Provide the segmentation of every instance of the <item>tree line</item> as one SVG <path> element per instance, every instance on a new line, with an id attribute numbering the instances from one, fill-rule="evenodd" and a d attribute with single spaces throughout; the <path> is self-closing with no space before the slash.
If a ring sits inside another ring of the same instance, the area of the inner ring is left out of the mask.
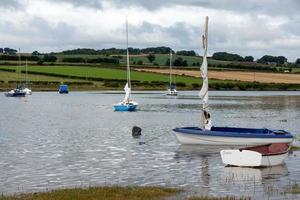
<path id="1" fill-rule="evenodd" d="M 129 47 L 128 50 L 131 55 L 148 54 L 169 54 L 171 51 L 173 55 L 174 54 L 185 56 L 195 56 L 197 55 L 195 51 L 191 50 L 181 50 L 176 52 L 169 47 L 168 47 L 160 46 L 162 47 L 157 47 L 141 48 L 143 49 Z M 106 49 L 97 50 L 88 48 L 77 48 L 79 49 L 68 50 L 60 52 L 65 55 L 124 55 L 127 53 L 127 49 L 110 48 Z"/>
<path id="2" fill-rule="evenodd" d="M 216 60 L 229 61 L 249 62 L 254 62 L 254 58 L 251 56 L 247 56 L 243 57 L 237 54 L 235 54 L 224 52 L 215 52 L 211 58 Z M 287 58 L 283 56 L 275 56 L 269 55 L 265 55 L 260 58 L 256 60 L 257 63 L 273 65 L 282 65 L 287 64 Z M 300 65 L 300 58 L 298 58 L 295 63 L 295 64 Z"/>

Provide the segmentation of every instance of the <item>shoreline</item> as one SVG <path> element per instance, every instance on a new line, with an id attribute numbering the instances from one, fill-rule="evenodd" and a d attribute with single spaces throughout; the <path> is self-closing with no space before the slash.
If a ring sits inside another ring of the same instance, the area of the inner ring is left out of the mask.
<path id="1" fill-rule="evenodd" d="M 124 89 L 122 87 L 118 88 L 97 87 L 94 88 L 90 87 L 78 87 L 74 88 L 71 86 L 69 86 L 69 92 L 80 92 L 99 91 L 108 91 L 124 93 Z M 289 92 L 296 91 L 294 92 L 300 91 L 300 89 L 278 89 L 280 88 L 274 89 L 254 89 L 250 88 L 252 89 L 242 89 L 244 90 L 238 89 L 209 89 L 209 91 L 255 91 L 272 91 L 276 92 L 277 91 Z M 33 90 L 33 92 L 58 92 L 58 87 L 56 88 L 42 87 L 31 87 L 29 88 Z M 133 94 L 135 92 L 151 91 L 164 92 L 167 90 L 163 88 L 134 88 Z M 183 88 L 177 88 L 179 92 L 182 91 L 198 91 L 201 89 Z M 11 90 L 15 88 L 13 86 L 8 89 L 6 88 L 0 87 L 0 92 L 6 92 Z"/>
<path id="2" fill-rule="evenodd" d="M 1 195 L 0 200 L 24 200 L 22 199 L 31 200 L 51 200 L 55 199 L 66 200 L 72 199 L 81 200 L 100 200 L 104 199 L 109 200 L 151 200 L 155 199 L 158 200 L 173 199 L 196 200 L 250 200 L 250 197 L 228 196 L 224 196 L 216 197 L 211 195 L 199 196 L 189 195 L 185 190 L 178 188 L 169 187 L 153 186 L 98 186 L 96 187 L 90 187 L 68 188 L 49 190 L 39 192 L 23 193 L 8 195 Z"/>

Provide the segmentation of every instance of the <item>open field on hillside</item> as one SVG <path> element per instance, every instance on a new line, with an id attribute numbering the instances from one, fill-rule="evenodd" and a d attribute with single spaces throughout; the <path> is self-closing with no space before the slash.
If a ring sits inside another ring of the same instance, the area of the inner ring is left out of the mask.
<path id="1" fill-rule="evenodd" d="M 300 84 L 300 74 L 293 74 L 275 73 L 253 72 L 228 71 L 210 71 L 208 72 L 209 78 L 211 78 L 221 80 L 237 80 L 241 81 L 254 82 L 254 81 L 264 83 L 295 83 Z M 173 74 L 179 75 L 183 75 L 195 77 L 200 77 L 200 74 L 199 70 L 179 70 L 175 69 L 177 70 L 173 70 Z M 168 74 L 170 70 L 166 69 L 135 69 L 139 71 L 152 72 L 164 74 Z"/>
<path id="2" fill-rule="evenodd" d="M 74 76 L 74 78 L 78 77 L 79 78 L 87 78 L 91 77 L 96 78 L 119 80 L 126 80 L 126 70 L 119 69 L 99 68 L 94 67 L 70 66 L 28 66 L 28 73 L 35 72 L 40 73 L 40 75 L 48 75 L 46 74 L 59 75 Z M 144 82 L 146 81 L 150 82 L 153 81 L 168 82 L 169 78 L 167 75 L 151 73 L 144 72 L 140 72 L 132 71 L 131 76 L 132 80 L 140 81 Z M 199 83 L 199 79 L 191 77 L 179 76 L 175 79 L 179 82 L 182 82 L 188 84 Z M 19 67 L 11 66 L 0 66 L 0 69 L 11 69 L 15 70 Z M 25 70 L 24 66 L 21 70 Z"/>

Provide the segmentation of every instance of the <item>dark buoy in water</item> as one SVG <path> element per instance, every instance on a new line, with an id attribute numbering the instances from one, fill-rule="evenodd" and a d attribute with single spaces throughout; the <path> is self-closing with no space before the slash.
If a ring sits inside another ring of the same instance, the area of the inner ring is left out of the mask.
<path id="1" fill-rule="evenodd" d="M 141 135 L 141 131 L 143 130 L 139 127 L 135 126 L 132 128 L 132 136 L 135 137 L 140 137 Z"/>

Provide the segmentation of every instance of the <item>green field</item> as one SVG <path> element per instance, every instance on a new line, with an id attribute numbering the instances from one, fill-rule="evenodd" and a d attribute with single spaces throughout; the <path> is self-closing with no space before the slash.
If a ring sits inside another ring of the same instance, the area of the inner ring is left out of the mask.
<path id="1" fill-rule="evenodd" d="M 114 69 L 94 67 L 87 67 L 77 66 L 79 67 L 71 66 L 28 66 L 28 73 L 32 72 L 47 73 L 55 75 L 62 75 L 73 76 L 82 78 L 86 77 L 87 78 L 91 77 L 96 78 L 111 79 L 126 80 L 126 70 L 118 69 Z M 153 73 L 141 72 L 131 71 L 131 79 L 134 80 L 144 82 L 158 81 L 163 82 L 169 82 L 169 76 L 167 75 L 157 74 Z M 182 82 L 187 84 L 200 83 L 200 80 L 196 78 L 180 76 L 175 77 L 176 82 Z M 13 66 L 0 66 L 0 69 L 19 69 L 19 67 Z M 25 70 L 24 66 L 22 70 Z"/>
<path id="2" fill-rule="evenodd" d="M 146 55 L 144 56 L 133 56 L 135 55 L 130 56 L 130 62 L 132 65 L 135 61 L 136 64 L 138 61 L 143 61 L 143 64 L 148 65 L 153 65 L 154 62 L 160 66 L 166 66 L 166 63 L 170 56 L 167 54 L 155 54 L 155 61 L 154 59 L 153 63 L 150 63 Z M 186 60 L 189 66 L 192 66 L 194 64 L 199 64 L 199 66 L 202 62 L 202 57 L 198 56 L 187 56 L 175 55 L 175 53 L 172 57 L 172 59 L 173 61 L 179 57 L 180 57 L 184 60 Z M 226 65 L 231 63 L 233 62 L 227 61 L 222 61 L 210 59 L 208 59 L 208 63 L 211 64 L 215 64 Z M 124 55 L 123 58 L 119 62 L 124 64 L 126 62 L 126 58 Z"/>

